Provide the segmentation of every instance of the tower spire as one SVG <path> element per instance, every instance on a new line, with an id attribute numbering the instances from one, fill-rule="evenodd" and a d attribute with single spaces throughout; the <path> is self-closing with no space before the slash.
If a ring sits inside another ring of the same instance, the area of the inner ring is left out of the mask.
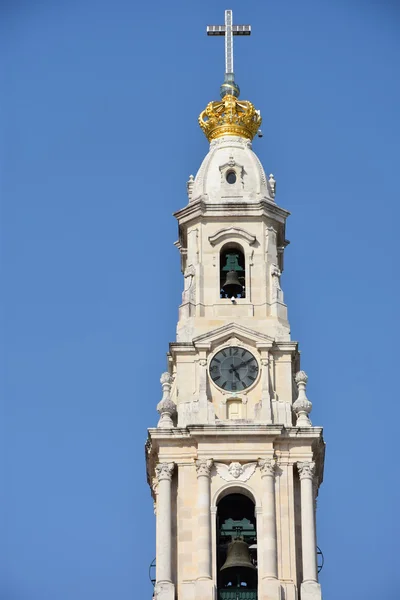
<path id="1" fill-rule="evenodd" d="M 233 36 L 238 35 L 251 35 L 251 25 L 233 25 L 233 10 L 225 10 L 225 25 L 213 25 L 207 26 L 207 35 L 212 36 L 225 36 L 225 73 L 224 82 L 221 86 L 220 90 L 220 94 L 222 98 L 226 95 L 232 95 L 239 98 L 240 90 L 239 86 L 235 83 L 233 51 Z"/>

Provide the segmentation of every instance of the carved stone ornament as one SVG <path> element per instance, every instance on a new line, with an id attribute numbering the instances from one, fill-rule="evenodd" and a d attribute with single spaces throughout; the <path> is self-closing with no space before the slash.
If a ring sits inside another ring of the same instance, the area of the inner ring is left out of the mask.
<path id="1" fill-rule="evenodd" d="M 274 476 L 276 471 L 277 463 L 275 459 L 259 459 L 258 461 L 258 465 L 260 469 L 261 473 L 261 477 L 271 476 L 272 477 Z"/>
<path id="2" fill-rule="evenodd" d="M 194 182 L 194 176 L 191 174 L 187 183 L 187 191 L 189 202 L 192 198 L 192 194 Z"/>
<path id="3" fill-rule="evenodd" d="M 297 384 L 298 388 L 298 397 L 294 403 L 292 408 L 295 413 L 297 417 L 296 426 L 301 427 L 308 427 L 313 426 L 308 416 L 312 409 L 312 403 L 308 399 L 306 395 L 306 386 L 308 379 L 308 377 L 304 371 L 300 371 L 296 373 L 295 380 Z"/>
<path id="4" fill-rule="evenodd" d="M 270 191 L 272 198 L 274 198 L 276 194 L 276 181 L 272 173 L 269 176 L 268 183 Z"/>
<path id="5" fill-rule="evenodd" d="M 185 268 L 184 274 L 184 290 L 182 294 L 182 303 L 190 302 L 193 303 L 195 302 L 195 268 L 192 263 Z"/>
<path id="6" fill-rule="evenodd" d="M 281 297 L 282 289 L 280 285 L 281 270 L 279 268 L 276 264 L 271 264 L 270 268 L 270 272 L 272 281 L 272 299 L 275 300 L 279 300 Z"/>
<path id="7" fill-rule="evenodd" d="M 307 462 L 297 462 L 297 467 L 299 472 L 300 480 L 307 479 L 309 479 L 313 481 L 315 473 L 315 462 L 311 462 L 305 461 Z"/>
<path id="8" fill-rule="evenodd" d="M 171 481 L 172 477 L 172 474 L 174 470 L 175 465 L 174 461 L 169 463 L 161 463 L 157 464 L 155 469 L 158 482 L 165 480 Z"/>
<path id="9" fill-rule="evenodd" d="M 253 474 L 257 466 L 257 462 L 250 463 L 243 465 L 238 462 L 232 462 L 229 466 L 223 463 L 215 463 L 216 469 L 218 474 L 223 480 L 228 481 L 239 481 L 244 482 L 248 480 Z"/>
<path id="10" fill-rule="evenodd" d="M 199 459 L 195 462 L 197 474 L 197 477 L 206 476 L 206 477 L 210 477 L 211 469 L 213 465 L 213 459 Z"/>
<path id="11" fill-rule="evenodd" d="M 160 382 L 162 386 L 163 395 L 161 400 L 157 406 L 157 410 L 160 415 L 160 419 L 157 426 L 159 428 L 167 428 L 169 429 L 174 427 L 172 416 L 176 414 L 176 405 L 171 399 L 170 395 L 172 383 L 172 379 L 171 375 L 167 371 L 161 375 Z"/>

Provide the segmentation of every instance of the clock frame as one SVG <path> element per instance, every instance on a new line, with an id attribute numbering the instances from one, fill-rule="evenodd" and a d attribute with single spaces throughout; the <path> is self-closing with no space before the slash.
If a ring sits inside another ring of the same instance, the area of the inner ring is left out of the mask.
<path id="1" fill-rule="evenodd" d="M 225 392 L 233 392 L 235 393 L 247 391 L 255 383 L 258 378 L 259 372 L 259 365 L 255 356 L 248 349 L 238 346 L 228 346 L 221 349 L 211 358 L 209 366 L 209 375 L 214 384 L 221 390 Z"/>

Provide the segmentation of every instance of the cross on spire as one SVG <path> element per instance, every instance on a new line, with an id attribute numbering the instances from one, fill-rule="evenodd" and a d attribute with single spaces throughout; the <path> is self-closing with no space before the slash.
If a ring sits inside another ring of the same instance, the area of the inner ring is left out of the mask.
<path id="1" fill-rule="evenodd" d="M 225 74 L 224 83 L 221 87 L 221 95 L 222 97 L 227 94 L 231 94 L 237 97 L 240 92 L 239 88 L 234 80 L 233 46 L 233 36 L 238 35 L 251 35 L 251 25 L 233 25 L 233 15 L 232 10 L 225 10 L 225 25 L 213 25 L 207 26 L 207 35 L 212 36 L 225 36 Z"/>

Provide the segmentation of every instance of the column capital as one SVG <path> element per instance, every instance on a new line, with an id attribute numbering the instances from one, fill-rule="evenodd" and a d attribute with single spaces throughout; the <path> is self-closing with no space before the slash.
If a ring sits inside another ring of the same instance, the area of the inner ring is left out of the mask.
<path id="1" fill-rule="evenodd" d="M 198 478 L 203 476 L 208 477 L 210 477 L 211 471 L 212 465 L 213 467 L 213 459 L 209 458 L 211 459 L 199 459 L 195 461 L 195 464 Z"/>
<path id="2" fill-rule="evenodd" d="M 307 479 L 311 479 L 309 480 L 313 481 L 315 473 L 315 462 L 311 461 L 307 461 L 303 462 L 297 462 L 297 467 L 299 472 L 300 480 Z"/>
<path id="3" fill-rule="evenodd" d="M 175 463 L 173 462 L 168 463 L 164 462 L 166 463 L 161 463 L 157 464 L 155 469 L 156 471 L 156 475 L 158 482 L 165 480 L 171 481 L 173 472 L 175 467 Z"/>
<path id="4" fill-rule="evenodd" d="M 275 458 L 269 459 L 260 459 L 262 458 L 258 459 L 258 465 L 261 471 L 261 477 L 263 478 L 267 476 L 272 477 L 276 476 L 275 475 L 276 470 L 277 466 L 277 462 Z"/>

